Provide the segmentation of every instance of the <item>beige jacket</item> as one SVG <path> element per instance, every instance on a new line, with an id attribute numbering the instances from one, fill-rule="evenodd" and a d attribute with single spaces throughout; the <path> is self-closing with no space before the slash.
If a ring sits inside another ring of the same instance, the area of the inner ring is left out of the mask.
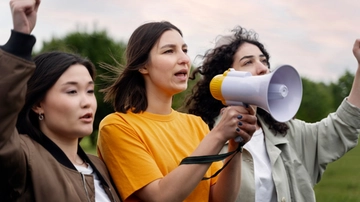
<path id="1" fill-rule="evenodd" d="M 270 130 L 260 117 L 258 117 L 263 127 L 262 128 L 264 132 L 266 148 L 269 155 L 272 168 L 272 174 L 274 181 L 278 202 L 312 202 L 316 201 L 313 188 L 320 180 L 328 164 L 338 159 L 351 149 L 357 146 L 360 126 L 360 109 L 353 106 L 349 103 L 345 99 L 339 107 L 336 112 L 331 114 L 326 118 L 316 123 L 307 123 L 297 119 L 287 122 L 290 128 L 285 137 L 280 134 L 276 135 Z M 236 202 L 255 202 L 255 191 L 254 168 L 253 159 L 250 153 L 244 148 L 242 157 L 241 184 L 240 192 Z"/>

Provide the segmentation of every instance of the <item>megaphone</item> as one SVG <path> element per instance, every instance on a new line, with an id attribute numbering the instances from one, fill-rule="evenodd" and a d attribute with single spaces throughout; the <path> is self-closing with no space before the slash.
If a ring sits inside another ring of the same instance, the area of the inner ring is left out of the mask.
<path id="1" fill-rule="evenodd" d="M 300 106 L 302 98 L 302 81 L 296 69 L 289 65 L 284 65 L 277 68 L 269 74 L 257 76 L 252 76 L 251 72 L 237 71 L 232 68 L 226 71 L 221 75 L 217 75 L 210 81 L 210 89 L 212 96 L 216 99 L 221 101 L 225 105 L 246 105 L 244 104 L 255 105 L 263 109 L 269 113 L 273 118 L 279 122 L 285 122 L 293 118 L 297 112 Z"/>

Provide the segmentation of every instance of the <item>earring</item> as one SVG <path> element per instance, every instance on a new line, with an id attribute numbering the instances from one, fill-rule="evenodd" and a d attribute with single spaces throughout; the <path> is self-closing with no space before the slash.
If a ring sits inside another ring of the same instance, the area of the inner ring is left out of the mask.
<path id="1" fill-rule="evenodd" d="M 44 115 L 41 113 L 40 112 L 38 118 L 40 121 L 44 119 Z"/>

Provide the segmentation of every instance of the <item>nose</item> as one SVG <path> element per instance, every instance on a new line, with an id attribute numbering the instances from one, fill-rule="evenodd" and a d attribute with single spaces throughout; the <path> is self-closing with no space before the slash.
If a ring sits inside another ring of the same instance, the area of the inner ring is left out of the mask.
<path id="1" fill-rule="evenodd" d="M 92 102 L 94 98 L 93 99 L 94 95 L 95 94 L 89 94 L 86 92 L 84 93 L 83 93 L 81 97 L 80 104 L 82 108 L 89 108 L 92 104 Z"/>
<path id="2" fill-rule="evenodd" d="M 188 64 L 188 67 L 190 67 L 190 57 L 185 52 L 181 51 L 179 55 L 179 58 L 178 63 L 183 65 Z"/>
<path id="3" fill-rule="evenodd" d="M 269 70 L 268 66 L 263 64 L 262 62 L 258 62 L 256 66 L 256 75 L 263 75 L 268 73 L 269 71 Z"/>

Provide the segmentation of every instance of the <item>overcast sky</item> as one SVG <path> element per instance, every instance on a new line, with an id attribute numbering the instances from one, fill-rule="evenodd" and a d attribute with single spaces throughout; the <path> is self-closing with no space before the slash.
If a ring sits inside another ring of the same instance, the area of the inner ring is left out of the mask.
<path id="1" fill-rule="evenodd" d="M 256 31 L 259 35 L 259 39 L 264 44 L 271 56 L 270 62 L 273 67 L 283 64 L 289 64 L 295 67 L 302 77 L 306 77 L 317 82 L 335 82 L 347 69 L 353 74 L 357 67 L 357 63 L 352 53 L 353 44 L 356 38 L 360 38 L 360 0 L 295 0 L 291 1 L 283 0 L 210 0 L 205 1 L 183 0 L 42 0 L 38 16 L 38 23 L 33 33 L 37 38 L 36 50 L 42 46 L 42 41 L 49 41 L 53 36 L 62 37 L 72 31 L 85 29 L 91 31 L 95 29 L 106 30 L 115 41 L 127 41 L 131 34 L 137 27 L 146 22 L 153 21 L 167 20 L 174 24 L 182 30 L 185 41 L 189 47 L 189 54 L 195 65 L 199 62 L 195 56 L 203 53 L 214 46 L 214 41 L 217 36 L 226 34 L 237 25 Z M 9 37 L 12 23 L 8 0 L 0 0 L 0 44 L 4 44 Z"/>

